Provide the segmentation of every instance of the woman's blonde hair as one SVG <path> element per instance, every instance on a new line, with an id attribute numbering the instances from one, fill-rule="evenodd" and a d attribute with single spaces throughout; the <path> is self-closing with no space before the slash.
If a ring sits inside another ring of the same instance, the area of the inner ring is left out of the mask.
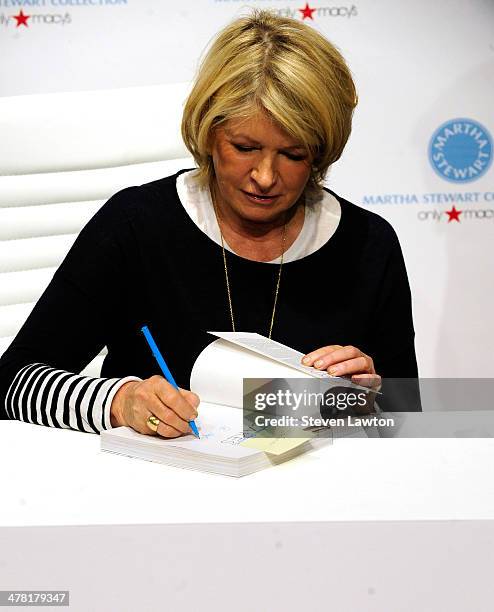
<path id="1" fill-rule="evenodd" d="M 235 20 L 217 35 L 201 64 L 192 90 L 186 102 L 182 120 L 182 138 L 199 167 L 198 178 L 201 184 L 211 186 L 214 175 L 213 163 L 209 153 L 211 135 L 215 127 L 230 119 L 250 118 L 260 110 L 264 111 L 290 135 L 303 144 L 313 157 L 312 170 L 308 185 L 312 189 L 319 188 L 330 165 L 339 159 L 350 134 L 352 115 L 357 102 L 355 86 L 350 72 L 343 57 L 333 45 L 313 28 L 293 19 L 283 18 L 267 10 L 255 10 L 251 15 Z"/>

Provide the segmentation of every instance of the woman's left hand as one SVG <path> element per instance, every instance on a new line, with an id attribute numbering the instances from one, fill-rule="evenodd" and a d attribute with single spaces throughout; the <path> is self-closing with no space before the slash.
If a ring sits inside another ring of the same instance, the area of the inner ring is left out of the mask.
<path id="1" fill-rule="evenodd" d="M 373 359 L 354 346 L 329 345 L 315 350 L 305 355 L 302 361 L 303 365 L 312 366 L 319 370 L 326 370 L 331 376 L 350 376 L 354 383 L 377 389 L 381 386 L 381 378 L 375 371 Z"/>

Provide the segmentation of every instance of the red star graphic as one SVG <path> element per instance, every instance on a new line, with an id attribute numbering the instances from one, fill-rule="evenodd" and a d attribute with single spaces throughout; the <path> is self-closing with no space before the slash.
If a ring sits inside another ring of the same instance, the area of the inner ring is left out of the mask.
<path id="1" fill-rule="evenodd" d="M 18 26 L 23 25 L 28 28 L 27 20 L 31 17 L 28 15 L 24 15 L 22 8 L 19 13 L 19 15 L 15 15 L 13 16 L 17 21 L 16 27 L 20 27 Z"/>
<path id="2" fill-rule="evenodd" d="M 304 20 L 307 18 L 314 19 L 312 15 L 312 13 L 316 11 L 316 9 L 311 9 L 306 1 L 306 6 L 302 9 L 298 9 L 302 14 L 302 20 Z"/>
<path id="3" fill-rule="evenodd" d="M 460 211 L 456 210 L 454 204 L 451 210 L 452 211 L 446 211 L 446 214 L 449 216 L 448 223 L 454 220 L 458 222 L 460 222 L 459 216 L 463 213 Z"/>

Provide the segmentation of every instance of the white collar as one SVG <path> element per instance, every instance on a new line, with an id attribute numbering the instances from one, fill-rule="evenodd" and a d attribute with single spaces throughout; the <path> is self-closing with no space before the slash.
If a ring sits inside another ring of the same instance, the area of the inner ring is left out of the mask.
<path id="1" fill-rule="evenodd" d="M 341 207 L 339 201 L 330 193 L 323 191 L 321 196 L 316 200 L 308 200 L 305 207 L 305 215 L 303 227 L 295 241 L 284 254 L 284 262 L 294 261 L 302 258 L 318 250 L 332 237 L 338 226 L 341 216 Z M 178 196 L 188 215 L 201 231 L 219 245 L 221 245 L 221 236 L 216 218 L 209 188 L 198 186 L 195 169 L 180 174 L 177 178 L 176 184 Z M 279 263 L 281 258 L 277 259 L 266 263 Z M 225 249 L 234 252 L 229 246 L 225 243 Z"/>

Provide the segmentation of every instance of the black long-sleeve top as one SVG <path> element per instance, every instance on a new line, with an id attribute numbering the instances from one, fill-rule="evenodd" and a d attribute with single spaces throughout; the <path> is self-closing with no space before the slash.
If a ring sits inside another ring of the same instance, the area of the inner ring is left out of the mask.
<path id="1" fill-rule="evenodd" d="M 112 398 L 123 377 L 145 378 L 161 373 L 139 329 L 148 324 L 179 386 L 187 388 L 193 363 L 204 347 L 215 339 L 206 330 L 232 330 L 221 247 L 194 224 L 178 198 L 175 175 L 136 187 L 129 187 L 112 196 L 83 229 L 19 333 L 0 360 L 0 418 L 16 418 L 42 424 L 97 432 L 110 427 L 109 412 Z M 284 264 L 272 338 L 305 353 L 329 344 L 354 345 L 373 358 L 376 370 L 382 377 L 417 378 L 410 290 L 400 245 L 392 226 L 382 218 L 335 195 L 341 206 L 341 219 L 333 236 L 313 254 Z M 267 335 L 279 266 L 253 261 L 226 252 L 236 329 Z M 78 374 L 106 345 L 108 350 L 99 378 L 82 377 Z"/>

